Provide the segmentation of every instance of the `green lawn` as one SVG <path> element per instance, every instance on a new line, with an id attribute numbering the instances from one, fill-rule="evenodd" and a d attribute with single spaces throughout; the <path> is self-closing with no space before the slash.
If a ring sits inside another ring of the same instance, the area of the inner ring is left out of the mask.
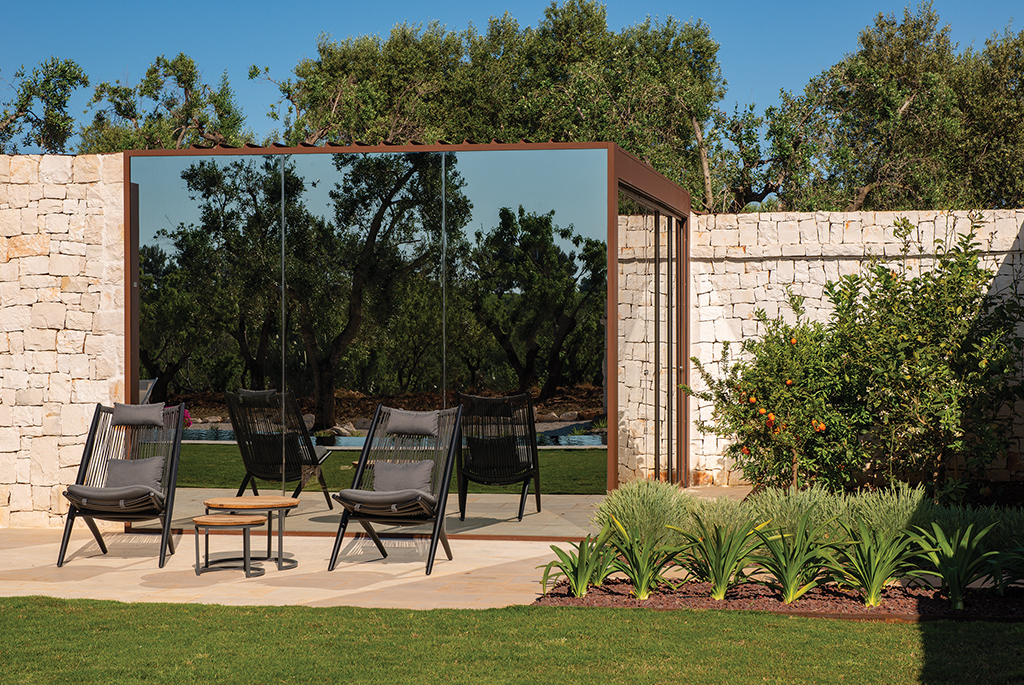
<path id="1" fill-rule="evenodd" d="M 606 451 L 602 449 L 540 449 L 541 492 L 545 494 L 604 494 L 606 490 Z M 183 444 L 177 482 L 179 487 L 237 488 L 246 474 L 236 444 Z M 336 490 L 350 487 L 354 471 L 352 464 L 359 457 L 359 452 L 354 450 L 334 451 L 324 464 L 324 472 L 329 489 Z M 471 483 L 469 492 L 520 492 L 522 486 L 486 487 Z M 261 481 L 257 487 L 272 485 Z"/>
<path id="2" fill-rule="evenodd" d="M 707 683 L 1004 683 L 1024 680 L 1024 625 L 1017 623 L 928 622 L 917 625 L 787 618 L 746 612 L 617 610 L 516 607 L 493 610 L 407 610 L 287 607 L 235 607 L 183 604 L 137 604 L 32 597 L 0 599 L 0 660 L 6 685 L 48 683 L 403 683 L 686 683 L 692 685 Z"/>

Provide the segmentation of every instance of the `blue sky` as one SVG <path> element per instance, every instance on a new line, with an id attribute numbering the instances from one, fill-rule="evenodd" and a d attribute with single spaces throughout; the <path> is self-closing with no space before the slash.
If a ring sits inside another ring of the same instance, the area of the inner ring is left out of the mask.
<path id="1" fill-rule="evenodd" d="M 246 79 L 250 64 L 269 67 L 274 78 L 286 78 L 302 58 L 315 56 L 318 36 L 323 32 L 337 39 L 366 34 L 386 35 L 396 23 L 426 24 L 434 19 L 453 31 L 463 31 L 471 22 L 482 33 L 490 17 L 510 12 L 522 26 L 537 26 L 550 2 L 543 0 L 448 0 L 438 3 L 385 0 L 378 2 L 295 0 L 287 2 L 198 2 L 156 3 L 53 0 L 49 2 L 8 3 L 4 10 L 4 36 L 0 44 L 0 102 L 12 96 L 5 82 L 22 63 L 30 68 L 53 55 L 78 61 L 94 83 L 119 79 L 135 85 L 157 55 L 173 56 L 183 51 L 195 59 L 207 82 L 216 83 L 226 70 L 253 130 L 261 137 L 274 126 L 264 114 L 277 97 L 275 86 Z M 673 16 L 680 21 L 704 20 L 720 45 L 719 60 L 729 87 L 722 108 L 731 111 L 734 105 L 755 102 L 759 111 L 777 102 L 779 89 L 800 90 L 808 79 L 855 50 L 858 33 L 880 12 L 902 16 L 906 4 L 892 0 L 841 3 L 816 1 L 683 3 L 653 0 L 643 3 L 616 0 L 606 3 L 609 27 L 616 31 L 651 18 Z M 1021 0 L 937 0 L 932 4 L 943 22 L 951 25 L 953 39 L 961 45 L 981 48 L 994 31 L 1001 33 L 1016 13 L 1015 31 L 1024 28 Z M 82 120 L 89 94 L 80 91 L 72 101 L 72 113 Z"/>

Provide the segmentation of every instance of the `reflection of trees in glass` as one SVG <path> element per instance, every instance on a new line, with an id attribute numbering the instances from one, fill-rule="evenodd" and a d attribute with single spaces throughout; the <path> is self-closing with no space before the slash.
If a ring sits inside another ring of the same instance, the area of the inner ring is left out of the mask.
<path id="1" fill-rule="evenodd" d="M 438 154 L 411 153 L 407 154 L 335 155 L 334 165 L 343 178 L 330 193 L 334 206 L 334 222 L 288 226 L 287 294 L 298 306 L 297 324 L 313 375 L 313 393 L 317 426 L 330 424 L 334 419 L 336 378 L 345 354 L 353 347 L 367 319 L 390 320 L 395 316 L 404 282 L 415 274 L 435 272 L 438 263 L 441 222 L 441 158 Z M 469 216 L 470 203 L 459 191 L 464 182 L 449 165 L 446 217 L 450 239 L 457 240 Z"/>
<path id="2" fill-rule="evenodd" d="M 591 331 L 604 310 L 607 274 L 605 246 L 602 242 L 578 236 L 572 227 L 558 227 L 553 220 L 553 212 L 541 215 L 526 212 L 520 207 L 517 214 L 506 208 L 499 211 L 499 225 L 485 235 L 478 231 L 471 257 L 471 269 L 476 275 L 473 308 L 482 323 L 490 330 L 517 377 L 520 391 L 524 391 L 543 380 L 540 401 L 553 397 L 568 363 L 574 376 L 582 375 L 575 365 L 583 360 L 603 357 L 603 337 L 599 334 L 577 342 L 585 348 L 573 354 L 566 352 L 566 342 L 583 319 Z M 567 254 L 555 240 L 569 241 L 576 249 Z"/>

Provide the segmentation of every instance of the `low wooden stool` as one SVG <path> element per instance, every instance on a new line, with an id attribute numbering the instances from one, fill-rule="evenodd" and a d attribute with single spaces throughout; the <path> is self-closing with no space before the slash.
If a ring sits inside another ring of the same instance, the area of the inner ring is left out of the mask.
<path id="1" fill-rule="evenodd" d="M 221 569 L 234 568 L 243 568 L 247 577 L 264 575 L 265 569 L 258 567 L 252 569 L 250 549 L 250 529 L 255 526 L 260 526 L 265 524 L 267 520 L 267 515 L 209 514 L 192 518 L 195 527 L 196 549 L 196 576 L 207 570 L 219 570 L 210 568 L 209 533 L 210 529 L 224 530 L 241 529 L 243 533 L 243 547 L 242 566 L 220 566 Z M 199 539 L 200 528 L 203 532 L 205 547 L 205 561 L 201 566 Z M 213 562 L 218 566 L 224 562 L 238 561 L 240 558 L 229 558 Z"/>

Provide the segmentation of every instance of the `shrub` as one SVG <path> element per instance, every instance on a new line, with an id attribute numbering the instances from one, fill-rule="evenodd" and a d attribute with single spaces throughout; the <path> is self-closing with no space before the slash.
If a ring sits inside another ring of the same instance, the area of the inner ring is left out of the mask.
<path id="1" fill-rule="evenodd" d="M 933 523 L 930 531 L 920 527 L 912 535 L 920 547 L 920 553 L 930 566 L 927 570 L 934 573 L 940 578 L 942 591 L 947 592 L 954 610 L 964 610 L 964 596 L 968 585 L 988 575 L 990 558 L 997 554 L 993 551 L 985 552 L 981 542 L 994 525 L 975 531 L 973 524 L 963 528 L 958 528 L 948 536 L 937 523 Z"/>
<path id="2" fill-rule="evenodd" d="M 655 480 L 635 479 L 610 492 L 600 504 L 595 520 L 600 527 L 611 526 L 616 518 L 627 531 L 635 531 L 647 544 L 658 545 L 671 542 L 678 538 L 667 526 L 683 524 L 687 520 L 695 499 L 687 495 L 676 485 Z"/>
<path id="3" fill-rule="evenodd" d="M 1021 396 L 1019 377 L 1024 341 L 1017 326 L 1024 321 L 1024 307 L 1012 293 L 988 293 L 994 273 L 982 267 L 975 236 L 980 220 L 972 215 L 972 230 L 949 244 L 938 238 L 934 268 L 917 274 L 910 259 L 912 224 L 902 218 L 893 229 L 904 241 L 902 260 L 876 260 L 862 272 L 825 285 L 833 310 L 828 326 L 804 321 L 802 298 L 789 294 L 796 323 L 756 313 L 764 332 L 761 338 L 743 341 L 741 358 L 734 361 L 726 344 L 715 375 L 697 359 L 693 361 L 707 390 L 687 392 L 712 405 L 711 420 L 698 422 L 698 429 L 731 439 L 729 453 L 749 481 L 758 485 L 804 487 L 817 482 L 835 489 L 871 482 L 878 486 L 895 482 L 928 483 L 934 496 L 955 500 L 967 493 L 969 481 L 983 474 L 985 466 L 1006 449 L 1013 418 L 1013 402 Z"/>

